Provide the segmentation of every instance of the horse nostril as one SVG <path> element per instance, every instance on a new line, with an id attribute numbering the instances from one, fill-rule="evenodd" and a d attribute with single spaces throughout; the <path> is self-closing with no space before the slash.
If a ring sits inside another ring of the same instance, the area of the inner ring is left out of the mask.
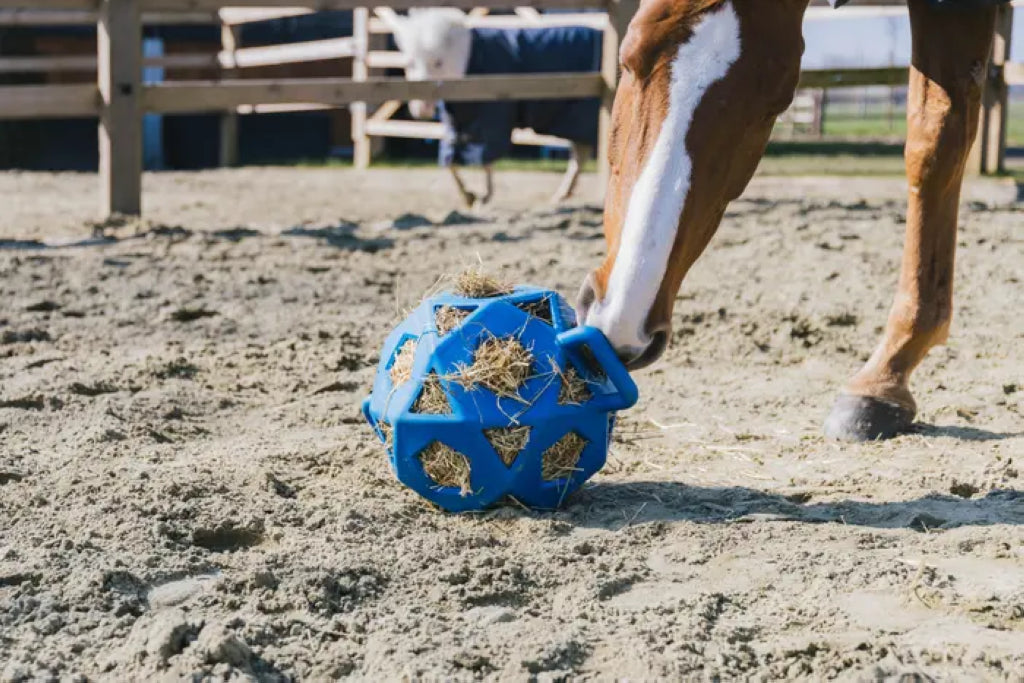
<path id="1" fill-rule="evenodd" d="M 587 314 L 594 303 L 596 299 L 596 293 L 592 283 L 592 275 L 587 277 L 581 288 L 577 298 L 576 313 L 577 311 L 577 322 L 581 325 L 586 324 Z"/>

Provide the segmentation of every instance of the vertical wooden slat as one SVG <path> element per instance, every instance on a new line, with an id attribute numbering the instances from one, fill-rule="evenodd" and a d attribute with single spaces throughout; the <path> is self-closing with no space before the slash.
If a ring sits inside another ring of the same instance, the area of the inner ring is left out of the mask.
<path id="1" fill-rule="evenodd" d="M 98 22 L 98 86 L 102 103 L 99 128 L 99 145 L 102 215 L 108 216 L 112 214 L 139 215 L 141 210 L 142 150 L 142 114 L 140 104 L 142 63 L 140 3 L 135 0 L 101 0 Z"/>
<path id="2" fill-rule="evenodd" d="M 612 123 L 612 108 L 619 77 L 619 47 L 638 4 L 638 0 L 609 0 L 607 7 L 609 17 L 608 26 L 604 29 L 603 36 L 601 73 L 605 88 L 600 111 L 598 141 L 598 165 L 600 178 L 599 185 L 602 198 L 610 175 L 609 146 Z"/>
<path id="3" fill-rule="evenodd" d="M 353 13 L 353 37 L 355 45 L 355 51 L 352 70 L 352 77 L 354 81 L 366 81 L 369 73 L 366 60 L 369 49 L 369 10 L 365 8 L 357 8 Z M 371 141 L 366 132 L 367 106 L 365 102 L 359 102 L 350 105 L 350 111 L 352 123 L 352 138 L 354 150 L 354 166 L 359 169 L 367 169 L 372 161 L 372 152 Z"/>
<path id="4" fill-rule="evenodd" d="M 981 138 L 979 145 L 981 157 L 980 163 L 982 172 L 986 174 L 997 174 L 1005 171 L 1005 158 L 1006 146 L 1009 90 L 1005 79 L 1004 68 L 1010 57 L 1013 16 L 1013 8 L 1010 4 L 997 7 L 997 15 L 992 54 L 982 107 Z"/>
<path id="5" fill-rule="evenodd" d="M 220 120 L 219 166 L 224 167 L 230 167 L 237 166 L 239 161 L 239 147 L 238 114 L 232 111 L 222 113 Z M 222 53 L 234 55 L 239 46 L 239 27 L 225 22 L 221 19 L 221 33 Z M 237 69 L 221 69 L 221 78 L 237 76 Z"/>

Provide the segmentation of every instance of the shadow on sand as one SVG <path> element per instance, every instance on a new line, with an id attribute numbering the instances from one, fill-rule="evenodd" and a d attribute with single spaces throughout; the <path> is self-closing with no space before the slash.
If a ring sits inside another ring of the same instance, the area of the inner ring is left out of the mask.
<path id="1" fill-rule="evenodd" d="M 0 239 L 0 251 L 43 251 L 106 246 L 153 238 L 164 238 L 176 243 L 193 237 L 211 241 L 240 242 L 246 239 L 274 237 L 315 239 L 328 246 L 347 251 L 361 251 L 373 253 L 394 247 L 394 240 L 386 237 L 363 237 L 357 234 L 355 224 L 341 223 L 333 226 L 315 228 L 297 227 L 277 233 L 266 233 L 246 228 L 231 228 L 209 231 L 195 231 L 179 227 L 162 226 L 120 237 L 98 233 L 89 238 L 50 242 L 38 240 Z"/>
<path id="2" fill-rule="evenodd" d="M 929 437 L 944 437 L 967 441 L 981 442 L 992 441 L 998 441 L 1015 438 L 1024 437 L 1024 432 L 996 432 L 978 428 L 955 425 L 936 425 L 917 422 L 914 426 L 914 433 Z"/>
<path id="3" fill-rule="evenodd" d="M 967 526 L 1024 525 L 1024 491 L 1009 489 L 995 490 L 980 498 L 965 498 L 951 495 L 933 494 L 914 500 L 889 502 L 843 500 L 815 503 L 811 494 L 803 493 L 786 496 L 743 487 L 700 487 L 671 482 L 641 482 L 627 483 L 594 483 L 576 494 L 560 518 L 574 525 L 596 528 L 617 529 L 630 525 L 661 521 L 689 521 L 699 523 L 737 523 L 761 521 L 832 523 L 882 529 L 912 529 L 919 532 L 941 531 Z"/>

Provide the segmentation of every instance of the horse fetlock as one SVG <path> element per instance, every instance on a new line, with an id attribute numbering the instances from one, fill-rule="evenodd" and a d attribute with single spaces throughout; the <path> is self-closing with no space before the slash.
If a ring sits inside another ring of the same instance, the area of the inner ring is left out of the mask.
<path id="1" fill-rule="evenodd" d="M 911 346 L 927 350 L 935 346 L 945 343 L 948 338 L 952 320 L 951 291 L 948 296 L 932 301 L 897 301 L 890 312 L 887 335 L 892 340 L 903 339 L 907 341 L 900 346 Z"/>
<path id="2" fill-rule="evenodd" d="M 471 209 L 477 206 L 477 198 L 475 194 L 471 192 L 467 191 L 461 191 L 461 198 L 464 205 L 466 209 Z"/>

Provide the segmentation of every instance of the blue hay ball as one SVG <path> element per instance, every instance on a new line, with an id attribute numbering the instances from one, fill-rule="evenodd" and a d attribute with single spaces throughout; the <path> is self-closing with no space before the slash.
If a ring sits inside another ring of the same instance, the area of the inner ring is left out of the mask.
<path id="1" fill-rule="evenodd" d="M 363 404 L 364 415 L 388 449 L 391 465 L 399 480 L 430 501 L 449 511 L 481 510 L 509 496 L 531 507 L 553 509 L 605 465 L 615 412 L 636 404 L 637 388 L 600 330 L 576 326 L 575 314 L 562 297 L 552 291 L 523 286 L 509 294 L 480 300 L 446 293 L 426 300 L 386 339 L 371 396 Z M 510 344 L 526 355 L 525 380 L 512 392 L 493 381 L 481 380 L 476 362 L 487 344 Z"/>

